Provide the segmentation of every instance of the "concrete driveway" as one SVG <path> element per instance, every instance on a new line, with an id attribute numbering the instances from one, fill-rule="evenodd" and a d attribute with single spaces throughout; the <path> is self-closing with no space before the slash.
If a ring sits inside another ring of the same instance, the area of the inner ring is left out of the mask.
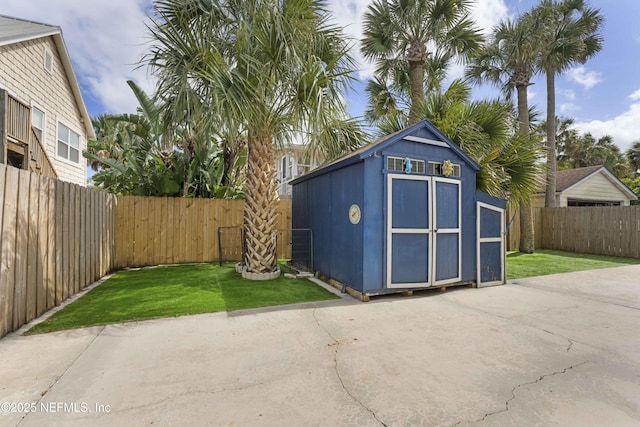
<path id="1" fill-rule="evenodd" d="M 631 426 L 640 424 L 640 265 L 619 268 L 525 279 L 506 286 L 480 289 L 462 288 L 373 299 L 369 304 L 346 298 L 335 302 L 274 309 L 204 315 L 91 328 L 29 337 L 11 336 L 0 340 L 0 425 L 41 426 L 173 426 L 177 425 L 262 426 L 352 426 L 583 425 Z M 10 411 L 32 411 L 27 415 Z"/>

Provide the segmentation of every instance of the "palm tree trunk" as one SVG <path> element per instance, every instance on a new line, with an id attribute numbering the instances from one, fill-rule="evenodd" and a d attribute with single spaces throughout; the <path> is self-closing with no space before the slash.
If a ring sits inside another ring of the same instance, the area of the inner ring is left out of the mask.
<path id="1" fill-rule="evenodd" d="M 535 246 L 535 240 L 533 222 L 533 216 L 530 202 L 520 204 L 520 238 L 519 251 L 525 253 L 533 253 Z M 517 86 L 518 109 L 519 133 L 524 137 L 529 134 L 529 118 L 527 94 L 527 85 L 521 84 Z"/>
<path id="2" fill-rule="evenodd" d="M 276 239 L 276 176 L 274 148 L 271 138 L 265 137 L 254 137 L 250 135 L 248 145 L 248 155 L 246 193 L 244 209 L 245 243 L 246 250 L 244 262 L 249 272 L 260 273 L 269 273 L 275 271 L 277 266 Z"/>
<path id="3" fill-rule="evenodd" d="M 547 97 L 547 121 L 546 125 L 547 147 L 547 165 L 546 182 L 545 207 L 556 207 L 556 171 L 557 167 L 556 146 L 556 131 L 555 108 L 555 72 L 548 68 L 546 71 Z"/>
<path id="4" fill-rule="evenodd" d="M 409 76 L 410 80 L 411 102 L 408 120 L 408 125 L 411 126 L 419 121 L 419 115 L 418 111 L 420 103 L 424 100 L 424 87 L 423 83 L 424 75 L 424 63 L 419 61 L 409 61 L 410 69 L 410 74 Z"/>

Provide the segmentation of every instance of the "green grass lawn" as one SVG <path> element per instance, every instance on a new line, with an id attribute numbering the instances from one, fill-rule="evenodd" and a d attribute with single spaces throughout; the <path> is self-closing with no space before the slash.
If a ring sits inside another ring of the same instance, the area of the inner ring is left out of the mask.
<path id="1" fill-rule="evenodd" d="M 267 281 L 251 281 L 241 278 L 236 272 L 233 264 L 218 265 L 210 264 L 171 266 L 120 271 L 98 286 L 45 321 L 31 328 L 27 333 L 38 333 L 131 321 L 270 306 L 333 299 L 340 297 L 307 280 L 281 278 Z"/>
<path id="2" fill-rule="evenodd" d="M 507 280 L 529 277 L 577 271 L 616 267 L 633 264 L 640 264 L 640 260 L 637 259 L 574 253 L 552 250 L 537 250 L 532 254 L 526 254 L 518 252 L 509 252 L 507 255 Z"/>

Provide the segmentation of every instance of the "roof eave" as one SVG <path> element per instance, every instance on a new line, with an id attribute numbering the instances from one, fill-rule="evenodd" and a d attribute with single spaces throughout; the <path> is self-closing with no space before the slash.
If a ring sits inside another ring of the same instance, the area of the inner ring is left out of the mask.
<path id="1" fill-rule="evenodd" d="M 8 39 L 0 40 L 0 46 L 4 46 L 23 42 L 35 39 L 44 37 L 53 36 L 60 33 L 59 26 L 57 29 L 53 29 L 49 31 L 30 34 L 26 34 L 21 36 Z"/>
<path id="2" fill-rule="evenodd" d="M 72 91 L 81 115 L 81 119 L 86 131 L 88 139 L 97 139 L 92 124 L 91 119 L 84 101 L 77 77 L 74 70 L 66 45 L 62 36 L 62 32 L 59 31 L 52 34 L 57 47 L 60 53 L 61 60 L 66 73 L 68 75 L 70 86 Z"/>

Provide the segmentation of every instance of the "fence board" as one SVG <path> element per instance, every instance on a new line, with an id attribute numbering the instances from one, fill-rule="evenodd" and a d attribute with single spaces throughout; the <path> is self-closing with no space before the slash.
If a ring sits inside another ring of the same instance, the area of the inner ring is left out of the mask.
<path id="1" fill-rule="evenodd" d="M 98 254 L 99 271 L 96 278 L 97 279 L 105 275 L 107 269 L 105 260 L 106 250 L 106 213 L 104 208 L 106 204 L 105 199 L 105 193 L 100 192 L 97 194 L 99 210 L 98 211 L 100 220 L 98 230 L 99 237 L 98 238 L 99 256 Z"/>
<path id="2" fill-rule="evenodd" d="M 54 267 L 55 269 L 55 295 L 54 306 L 57 306 L 63 299 L 63 290 L 62 269 L 64 251 L 63 232 L 64 225 L 63 208 L 63 203 L 64 183 L 57 180 L 55 196 L 56 197 L 55 206 L 55 230 L 56 252 Z"/>
<path id="3" fill-rule="evenodd" d="M 15 254 L 16 255 L 15 272 L 14 311 L 14 317 L 13 322 L 14 328 L 25 323 L 27 310 L 27 266 L 29 239 L 28 229 L 29 215 L 29 197 L 30 173 L 25 170 L 19 170 L 17 214 Z"/>
<path id="4" fill-rule="evenodd" d="M 81 238 L 79 244 L 79 283 L 84 287 L 89 281 L 86 273 L 87 269 L 87 257 L 86 253 L 87 231 L 88 230 L 87 223 L 89 212 L 87 208 L 87 197 L 89 190 L 85 188 L 81 188 L 79 194 L 80 231 L 79 231 Z"/>
<path id="5" fill-rule="evenodd" d="M 47 235 L 48 240 L 47 259 L 47 274 L 45 279 L 47 290 L 47 309 L 51 308 L 55 306 L 56 292 L 56 254 L 59 243 L 56 239 L 56 224 L 58 220 L 56 216 L 56 193 L 57 180 L 48 179 L 48 212 Z"/>
<path id="6" fill-rule="evenodd" d="M 79 264 L 78 260 L 79 254 L 79 212 L 78 185 L 72 184 L 70 188 L 71 191 L 70 196 L 71 207 L 70 205 L 70 259 L 70 296 L 76 294 L 79 290 L 79 279 L 78 275 L 79 269 Z"/>
<path id="7" fill-rule="evenodd" d="M 187 262 L 186 251 L 186 231 L 187 217 L 186 219 L 187 211 L 187 207 L 186 203 L 188 200 L 180 199 L 177 200 L 178 206 L 178 218 L 179 230 L 177 234 L 178 244 L 178 253 L 175 258 L 175 263 L 182 263 Z"/>
<path id="8" fill-rule="evenodd" d="M 37 289 L 36 316 L 39 316 L 45 312 L 47 308 L 47 292 L 48 254 L 48 207 L 49 203 L 48 196 L 48 191 L 49 179 L 43 176 L 39 176 L 38 208 L 38 247 L 39 247 L 37 271 Z"/>
<path id="9" fill-rule="evenodd" d="M 4 194 L 1 250 L 2 254 L 0 269 L 0 336 L 4 335 L 8 332 L 14 330 L 13 321 L 13 305 L 15 284 L 16 238 L 18 192 L 17 192 L 19 176 L 18 169 L 7 167 L 0 165 L 5 173 L 5 190 Z"/>
<path id="10" fill-rule="evenodd" d="M 195 199 L 195 213 L 196 219 L 194 223 L 195 241 L 195 259 L 199 262 L 203 262 L 204 260 L 204 205 L 207 201 L 204 199 Z"/>
<path id="11" fill-rule="evenodd" d="M 175 261 L 174 257 L 175 233 L 175 229 L 173 225 L 175 224 L 175 212 L 177 200 L 173 198 L 167 200 L 167 218 L 168 222 L 167 227 L 163 227 L 166 229 L 167 242 L 166 243 L 166 250 L 165 263 L 169 264 L 173 264 Z"/>
<path id="12" fill-rule="evenodd" d="M 25 197 L 28 198 L 27 226 L 27 242 L 28 246 L 26 264 L 27 262 L 26 293 L 26 315 L 25 319 L 33 319 L 36 315 L 38 295 L 38 271 L 42 270 L 39 262 L 40 242 L 39 235 L 40 225 L 38 216 L 39 212 L 39 205 L 40 181 L 37 175 L 33 175 L 31 182 L 26 191 Z"/>

